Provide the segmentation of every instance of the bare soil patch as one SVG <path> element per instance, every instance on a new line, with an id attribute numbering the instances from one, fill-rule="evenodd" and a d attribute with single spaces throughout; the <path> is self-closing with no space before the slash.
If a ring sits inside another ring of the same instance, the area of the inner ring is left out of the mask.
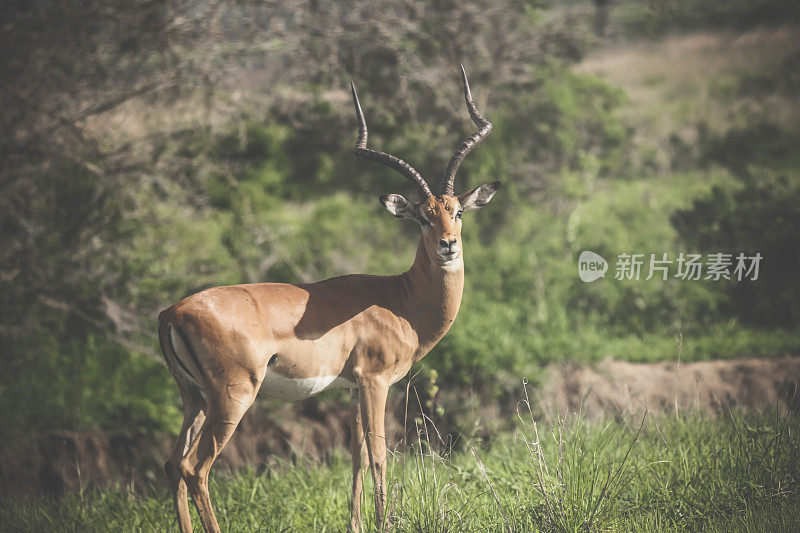
<path id="1" fill-rule="evenodd" d="M 679 364 L 675 362 L 647 363 L 633 363 L 607 359 L 595 367 L 581 366 L 569 362 L 551 368 L 545 387 L 536 393 L 546 414 L 558 411 L 579 411 L 591 418 L 639 412 L 646 408 L 655 413 L 692 411 L 715 415 L 723 414 L 731 410 L 751 410 L 776 408 L 798 410 L 800 406 L 800 357 L 780 357 L 709 361 Z"/>

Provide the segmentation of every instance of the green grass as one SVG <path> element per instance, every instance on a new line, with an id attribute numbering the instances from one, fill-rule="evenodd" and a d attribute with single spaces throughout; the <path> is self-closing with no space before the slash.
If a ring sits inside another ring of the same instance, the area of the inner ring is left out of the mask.
<path id="1" fill-rule="evenodd" d="M 576 414 L 548 425 L 521 421 L 515 435 L 498 435 L 489 445 L 463 441 L 452 454 L 436 453 L 423 438 L 391 456 L 388 476 L 390 509 L 396 531 L 685 531 L 792 531 L 800 526 L 800 462 L 798 435 L 800 421 L 796 414 L 732 415 L 715 419 L 693 413 L 680 418 L 666 416 L 590 423 Z M 212 476 L 211 491 L 223 531 L 343 531 L 348 520 L 349 462 L 342 453 L 323 463 L 300 459 L 288 463 L 276 462 L 260 472 L 218 473 Z M 6 531 L 175 531 L 172 504 L 164 488 L 154 486 L 138 494 L 122 486 L 73 494 L 61 499 L 19 498 L 0 503 L 0 523 Z M 374 530 L 369 480 L 364 504 L 367 524 Z"/>

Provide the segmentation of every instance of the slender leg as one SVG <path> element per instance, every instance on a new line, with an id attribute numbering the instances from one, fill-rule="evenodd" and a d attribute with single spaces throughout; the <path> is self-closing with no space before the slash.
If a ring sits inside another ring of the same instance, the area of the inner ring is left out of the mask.
<path id="1" fill-rule="evenodd" d="M 189 533 L 193 530 L 188 503 L 188 496 L 186 483 L 179 473 L 178 464 L 205 420 L 204 403 L 193 400 L 184 395 L 184 420 L 180 431 L 171 451 L 170 458 L 165 464 L 165 470 L 169 479 L 178 520 L 179 527 L 182 533 Z"/>
<path id="2" fill-rule="evenodd" d="M 380 530 L 385 526 L 386 487 L 385 475 L 386 471 L 386 451 L 385 418 L 386 401 L 388 393 L 388 384 L 378 380 L 365 380 L 359 384 L 360 394 L 360 401 L 368 451 L 375 487 L 375 494 L 376 524 Z"/>
<path id="3" fill-rule="evenodd" d="M 230 438 L 244 414 L 255 399 L 255 390 L 243 397 L 231 397 L 229 388 L 227 397 L 218 402 L 209 402 L 206 418 L 198 436 L 191 444 L 188 451 L 179 464 L 179 469 L 193 500 L 204 529 L 206 533 L 220 533 L 220 529 L 213 511 L 208 490 L 208 477 L 214 461 Z"/>
<path id="4" fill-rule="evenodd" d="M 361 409 L 358 388 L 351 389 L 350 410 L 351 448 L 353 471 L 350 513 L 350 522 L 349 531 L 356 533 L 360 531 L 361 527 L 361 511 L 362 477 L 361 478 L 362 465 L 368 465 L 368 457 L 365 439 L 364 438 L 364 428 L 361 415 Z"/>

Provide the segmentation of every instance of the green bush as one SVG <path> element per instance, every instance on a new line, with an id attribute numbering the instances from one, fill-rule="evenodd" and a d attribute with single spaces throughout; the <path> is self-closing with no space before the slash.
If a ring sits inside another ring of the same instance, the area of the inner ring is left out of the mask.
<path id="1" fill-rule="evenodd" d="M 4 342 L 0 347 L 4 354 L 4 375 L 15 379 L 4 379 L 0 388 L 0 420 L 4 420 L 4 438 L 9 439 L 39 434 L 52 429 L 87 430 L 103 430 L 112 436 L 152 438 L 174 428 L 181 413 L 174 401 L 174 387 L 170 376 L 159 363 L 125 348 L 108 338 L 104 332 L 87 330 L 79 317 L 66 317 L 51 310 L 40 309 L 42 326 L 33 337 L 15 339 L 13 347 Z"/>
<path id="2" fill-rule="evenodd" d="M 657 38 L 671 31 L 682 31 L 725 27 L 742 28 L 800 19 L 800 10 L 795 3 L 782 0 L 716 0 L 712 2 L 700 0 L 660 0 L 656 2 L 622 2 L 616 9 L 616 16 L 627 34 Z"/>
<path id="3" fill-rule="evenodd" d="M 695 200 L 690 208 L 679 210 L 672 217 L 673 224 L 683 240 L 704 253 L 723 252 L 737 254 L 743 251 L 748 257 L 760 253 L 762 258 L 757 280 L 740 282 L 734 279 L 716 284 L 716 295 L 722 311 L 747 323 L 759 325 L 779 325 L 796 329 L 800 324 L 800 283 L 796 274 L 797 266 L 800 262 L 800 245 L 796 236 L 800 233 L 800 186 L 795 179 L 783 177 L 776 179 L 748 180 L 736 189 L 716 187 L 706 197 Z"/>

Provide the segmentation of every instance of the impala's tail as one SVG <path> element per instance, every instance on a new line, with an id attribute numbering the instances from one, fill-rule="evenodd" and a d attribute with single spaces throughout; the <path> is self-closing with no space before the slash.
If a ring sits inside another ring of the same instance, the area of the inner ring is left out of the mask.
<path id="1" fill-rule="evenodd" d="M 167 366 L 175 379 L 182 385 L 186 385 L 195 391 L 199 391 L 203 395 L 204 372 L 195 353 L 186 337 L 172 320 L 168 309 L 159 314 L 159 339 L 161 347 Z"/>

